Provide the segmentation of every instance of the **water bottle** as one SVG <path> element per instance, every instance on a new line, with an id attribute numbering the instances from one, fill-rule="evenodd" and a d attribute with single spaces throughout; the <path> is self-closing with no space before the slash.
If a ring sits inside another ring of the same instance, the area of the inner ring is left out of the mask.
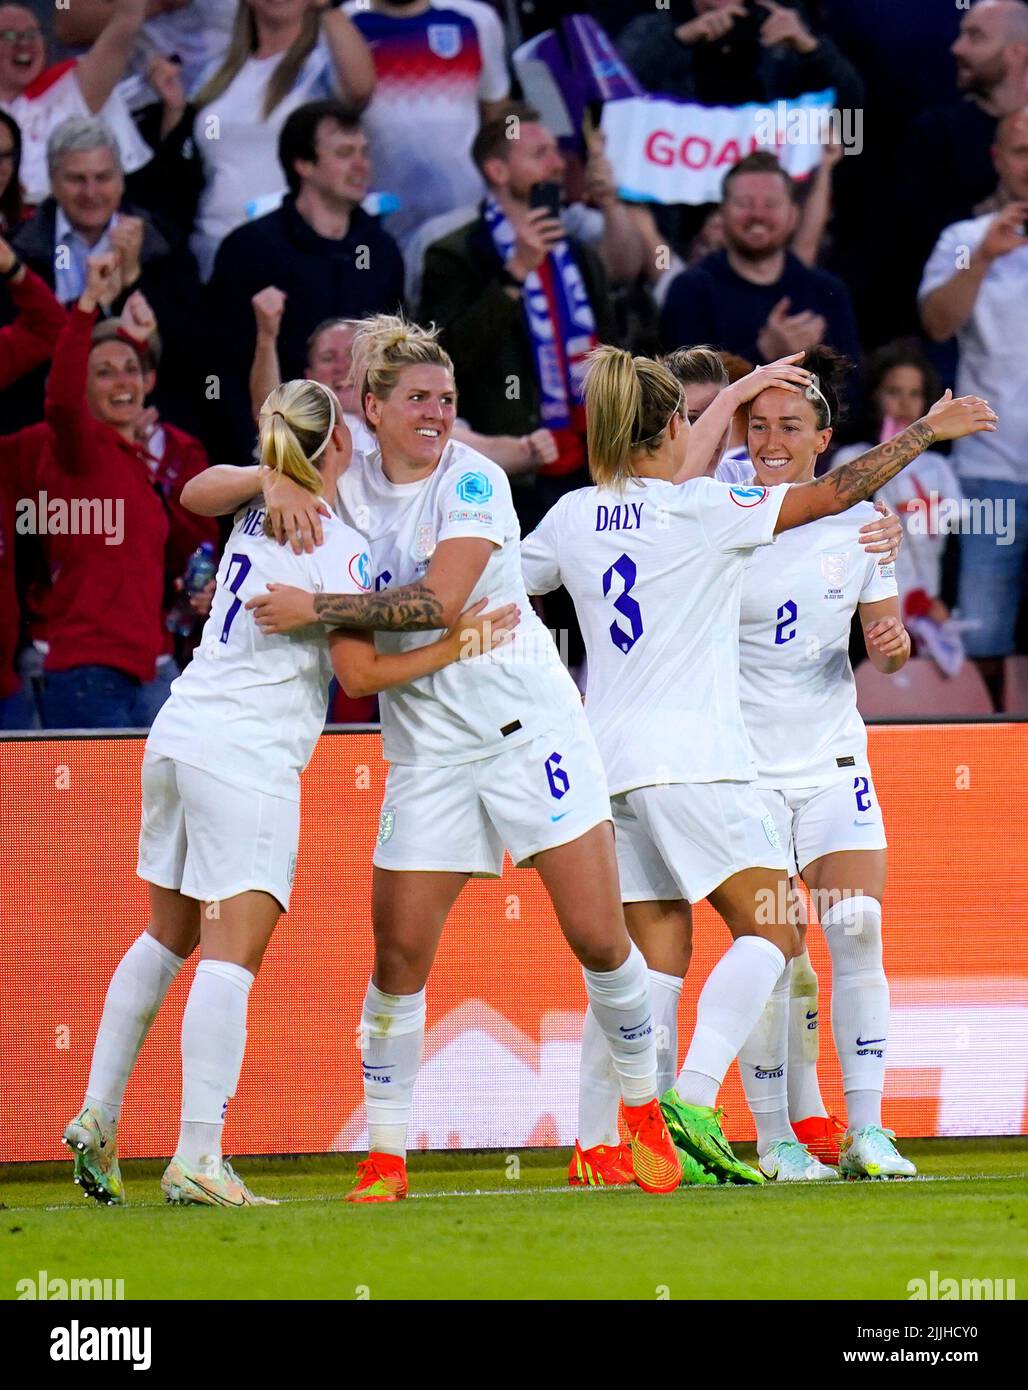
<path id="1" fill-rule="evenodd" d="M 190 605 L 190 598 L 201 592 L 214 577 L 217 571 L 217 561 L 215 547 L 211 542 L 204 542 L 190 555 L 182 580 L 183 588 L 181 593 L 177 596 L 168 613 L 166 623 L 168 630 L 181 636 L 190 635 L 199 617 Z"/>

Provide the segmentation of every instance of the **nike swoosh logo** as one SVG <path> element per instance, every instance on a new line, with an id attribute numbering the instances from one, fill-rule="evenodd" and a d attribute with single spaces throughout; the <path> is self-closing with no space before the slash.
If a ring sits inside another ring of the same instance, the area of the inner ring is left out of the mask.
<path id="1" fill-rule="evenodd" d="M 856 827 L 862 827 L 875 824 L 875 821 L 871 819 L 865 820 L 861 820 L 855 819 L 852 824 Z"/>
<path id="2" fill-rule="evenodd" d="M 816 1019 L 818 1016 L 818 1012 L 816 1009 L 815 1011 L 806 1013 L 806 1019 L 809 1020 Z"/>
<path id="3" fill-rule="evenodd" d="M 551 815 L 551 822 L 557 822 L 565 817 L 570 812 L 565 812 L 558 815 Z"/>
<path id="4" fill-rule="evenodd" d="M 871 1039 L 863 1040 L 858 1037 L 855 1042 L 858 1048 L 885 1042 L 886 1038 Z"/>
<path id="5" fill-rule="evenodd" d="M 207 1187 L 201 1182 L 193 1178 L 189 1178 L 190 1182 L 201 1191 L 214 1200 L 217 1204 L 232 1207 L 241 1207 L 247 1204 L 242 1199 L 236 1202 L 229 1201 L 220 1194 Z"/>

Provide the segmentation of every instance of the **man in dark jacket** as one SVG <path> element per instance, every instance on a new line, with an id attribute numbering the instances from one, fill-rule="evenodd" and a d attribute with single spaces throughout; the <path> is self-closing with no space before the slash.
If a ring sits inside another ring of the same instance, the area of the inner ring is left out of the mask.
<path id="1" fill-rule="evenodd" d="M 524 530 L 530 529 L 561 494 L 587 482 L 584 410 L 580 387 L 583 359 L 597 342 L 613 342 L 615 331 L 603 268 L 593 252 L 569 235 L 547 205 L 532 206 L 533 190 L 553 190 L 563 182 L 564 162 L 554 138 L 534 109 L 516 103 L 480 130 L 472 151 L 490 192 L 475 219 L 429 247 L 425 259 L 420 320 L 439 324 L 442 342 L 455 362 L 459 414 L 474 430 L 487 435 L 525 435 L 541 427 L 550 429 L 557 441 L 558 459 L 540 468 L 531 487 L 515 487 L 514 496 Z"/>
<path id="2" fill-rule="evenodd" d="M 615 330 L 604 271 L 595 253 L 567 234 L 556 212 L 565 166 L 555 140 L 534 108 L 514 103 L 480 130 L 471 151 L 489 190 L 476 219 L 427 248 L 420 319 L 440 325 L 441 340 L 454 362 L 460 416 L 483 435 L 527 435 L 539 428 L 549 429 L 557 444 L 557 459 L 515 479 L 513 497 L 525 535 L 565 492 L 589 484 L 582 379 L 588 353 L 600 342 L 614 342 Z M 567 634 L 566 657 L 573 667 L 582 660 L 582 643 L 570 598 L 561 590 L 544 601 L 548 625 Z"/>
<path id="3" fill-rule="evenodd" d="M 187 249 L 173 247 L 146 212 L 124 200 L 124 179 L 117 142 L 111 130 L 97 117 L 71 118 L 55 128 L 47 146 L 52 193 L 10 240 L 24 262 L 42 278 L 65 307 L 76 302 L 85 286 L 87 257 L 113 249 L 120 253 L 124 288 L 107 312 L 117 316 L 133 291 L 143 291 L 156 316 L 164 345 L 161 380 L 155 401 L 162 415 L 195 433 L 201 423 L 207 363 L 198 360 L 196 352 L 201 308 L 199 282 L 195 265 Z M 26 382 L 22 399 L 28 415 L 18 421 L 4 419 L 5 427 L 34 421 L 42 415 L 42 377 Z"/>
<path id="4" fill-rule="evenodd" d="M 380 311 L 394 313 L 403 307 L 403 262 L 395 242 L 361 206 L 368 192 L 371 174 L 366 142 L 357 116 L 338 102 L 325 99 L 296 109 L 282 127 L 278 153 L 290 190 L 279 208 L 236 229 L 221 243 L 209 288 L 221 372 L 220 411 L 223 424 L 223 444 L 239 462 L 246 462 L 255 435 L 247 384 L 256 341 L 252 297 L 267 286 L 277 287 L 287 297 L 278 343 L 283 380 L 305 375 L 307 338 L 325 318 L 357 318 Z"/>
<path id="5" fill-rule="evenodd" d="M 795 183 L 770 152 L 756 152 L 736 164 L 725 177 L 722 208 L 726 246 L 677 276 L 668 290 L 661 321 L 661 336 L 665 351 L 706 342 L 755 362 L 764 362 L 826 342 L 856 363 L 861 355 L 852 302 L 845 284 L 833 275 L 805 265 L 787 250 L 798 216 Z"/>

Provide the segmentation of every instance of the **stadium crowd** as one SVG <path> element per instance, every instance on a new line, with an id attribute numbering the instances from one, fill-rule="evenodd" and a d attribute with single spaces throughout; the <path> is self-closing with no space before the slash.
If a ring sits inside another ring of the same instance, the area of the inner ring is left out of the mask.
<path id="1" fill-rule="evenodd" d="M 921 654 L 947 674 L 976 669 L 993 708 L 1012 708 L 1011 658 L 1028 652 L 1028 10 L 1023 0 L 895 5 L 886 0 L 673 0 L 669 9 L 635 0 L 605 0 L 587 7 L 643 90 L 712 105 L 777 102 L 827 88 L 864 122 L 861 149 L 825 146 L 820 167 L 798 182 L 764 149 L 729 168 L 717 206 L 624 201 L 595 121 L 561 140 L 520 88 L 511 54 L 519 44 L 586 6 L 495 0 L 71 0 L 68 6 L 0 4 L 0 729 L 147 727 L 196 641 L 212 586 L 194 552 L 220 545 L 217 524 L 182 507 L 181 488 L 210 462 L 251 462 L 258 405 L 280 380 L 308 375 L 337 391 L 358 447 L 370 447 L 347 376 L 354 319 L 397 310 L 437 325 L 456 367 L 461 438 L 508 472 L 525 534 L 565 492 L 588 482 L 583 403 L 574 386 L 577 365 L 598 342 L 651 353 L 706 343 L 732 356 L 732 372 L 825 342 L 850 359 L 849 416 L 834 436 L 836 462 L 897 432 L 923 414 L 944 385 L 991 400 L 1003 427 L 928 453 L 884 491 L 907 528 L 899 575 L 904 615 Z M 549 626 L 575 634 L 570 604 L 559 593 L 546 601 Z M 333 718 L 368 719 L 374 706 L 334 697 Z M 544 344 L 556 343 L 566 371 L 546 372 Z"/>

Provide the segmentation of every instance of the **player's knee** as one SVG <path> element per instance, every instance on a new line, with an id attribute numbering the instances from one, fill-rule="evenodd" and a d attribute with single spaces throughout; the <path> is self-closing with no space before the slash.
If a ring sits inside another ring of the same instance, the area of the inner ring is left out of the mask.
<path id="1" fill-rule="evenodd" d="M 431 966 L 431 960 L 426 960 L 423 948 L 417 943 L 399 940 L 376 944 L 373 978 L 377 987 L 386 993 L 404 995 L 417 993 L 425 986 Z"/>
<path id="2" fill-rule="evenodd" d="M 822 917 L 821 923 L 836 972 L 851 972 L 881 969 L 883 957 L 882 948 L 882 909 L 877 899 L 863 894 L 854 894 L 833 905 Z"/>

